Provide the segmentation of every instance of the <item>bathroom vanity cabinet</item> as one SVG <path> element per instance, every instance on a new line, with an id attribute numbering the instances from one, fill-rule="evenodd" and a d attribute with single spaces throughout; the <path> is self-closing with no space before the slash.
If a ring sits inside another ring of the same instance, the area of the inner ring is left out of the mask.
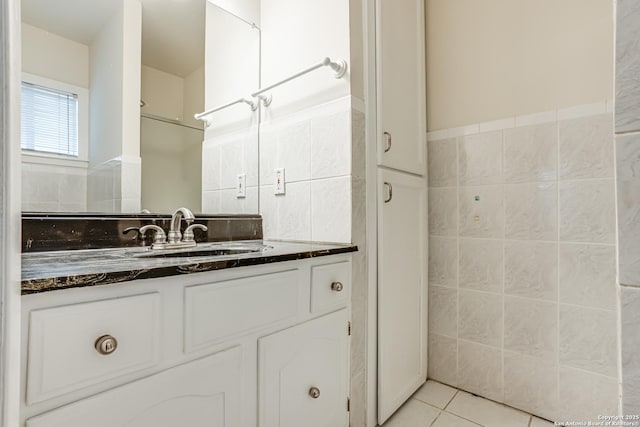
<path id="1" fill-rule="evenodd" d="M 178 426 L 347 427 L 349 423 L 348 405 L 349 299 L 351 284 L 351 254 L 341 254 L 315 258 L 184 275 L 28 295 L 23 296 L 23 364 L 22 425 L 28 427 L 173 427 Z"/>

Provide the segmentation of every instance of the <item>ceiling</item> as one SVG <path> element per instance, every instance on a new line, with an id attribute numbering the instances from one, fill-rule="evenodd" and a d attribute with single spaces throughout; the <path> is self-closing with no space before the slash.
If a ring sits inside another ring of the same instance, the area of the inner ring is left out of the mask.
<path id="1" fill-rule="evenodd" d="M 142 7 L 142 64 L 182 77 L 186 76 L 204 64 L 205 0 L 140 0 Z M 121 2 L 130 0 L 22 0 L 22 20 L 32 25 L 89 46 L 103 25 L 116 13 Z"/>

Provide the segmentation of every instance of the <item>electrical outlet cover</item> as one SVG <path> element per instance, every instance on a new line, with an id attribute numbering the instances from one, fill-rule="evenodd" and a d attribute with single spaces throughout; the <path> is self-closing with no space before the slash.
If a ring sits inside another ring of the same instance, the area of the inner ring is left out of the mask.
<path id="1" fill-rule="evenodd" d="M 285 169 L 283 168 L 278 168 L 274 170 L 274 177 L 275 175 L 274 183 L 275 191 L 274 189 L 274 194 L 279 195 L 285 194 Z"/>

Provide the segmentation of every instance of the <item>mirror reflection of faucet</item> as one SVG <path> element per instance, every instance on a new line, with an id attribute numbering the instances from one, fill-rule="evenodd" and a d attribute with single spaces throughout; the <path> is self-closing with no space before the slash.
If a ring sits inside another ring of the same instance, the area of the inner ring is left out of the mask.
<path id="1" fill-rule="evenodd" d="M 153 243 L 151 247 L 153 250 L 160 249 L 170 249 L 194 247 L 197 245 L 193 230 L 198 229 L 205 231 L 209 230 L 206 226 L 201 224 L 193 224 L 195 217 L 189 208 L 181 207 L 173 213 L 168 234 L 160 227 L 156 225 L 147 225 L 139 228 L 139 234 L 144 235 L 148 230 L 155 231 Z M 183 218 L 188 225 L 183 236 L 181 232 L 181 225 Z"/>

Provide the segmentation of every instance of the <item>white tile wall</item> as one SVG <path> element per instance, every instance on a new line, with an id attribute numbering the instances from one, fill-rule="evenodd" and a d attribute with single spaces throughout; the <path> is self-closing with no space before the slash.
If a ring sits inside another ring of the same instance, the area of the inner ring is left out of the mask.
<path id="1" fill-rule="evenodd" d="M 430 285 L 436 285 L 452 287 L 457 287 L 458 263 L 458 243 L 456 238 L 434 236 L 429 237 L 429 270 L 428 272 Z"/>
<path id="2" fill-rule="evenodd" d="M 628 414 L 640 414 L 640 359 L 638 356 L 640 353 L 640 334 L 637 333 L 640 329 L 640 289 L 626 286 L 621 288 L 621 317 L 622 335 L 624 338 L 622 345 L 623 400 L 623 413 Z"/>
<path id="3" fill-rule="evenodd" d="M 459 184 L 467 186 L 476 185 L 496 184 L 502 182 L 502 151 L 503 147 L 502 142 L 502 132 L 491 132 L 460 137 L 458 141 L 459 177 Z"/>
<path id="4" fill-rule="evenodd" d="M 557 185 L 553 183 L 535 183 L 529 184 L 506 185 L 504 189 L 505 205 L 505 235 L 507 239 L 526 240 L 542 240 L 547 241 L 554 240 L 557 235 L 557 220 L 558 204 Z"/>
<path id="5" fill-rule="evenodd" d="M 454 188 L 430 188 L 428 204 L 429 231 L 431 235 L 444 236 L 457 236 L 457 213 L 458 191 Z"/>
<path id="6" fill-rule="evenodd" d="M 351 97 L 341 99 L 275 119 L 267 119 L 260 126 L 260 212 L 263 216 L 264 238 L 325 241 L 347 243 L 352 242 L 352 222 L 359 219 L 352 219 L 352 181 L 358 173 L 363 174 L 364 164 L 352 157 L 352 153 L 364 148 L 364 141 L 361 134 L 364 130 L 364 119 L 361 113 L 353 111 Z M 286 195 L 273 195 L 274 168 L 285 168 Z"/>
<path id="7" fill-rule="evenodd" d="M 22 163 L 22 211 L 70 212 L 83 212 L 87 210 L 87 168 L 82 168 L 26 163 Z"/>
<path id="8" fill-rule="evenodd" d="M 557 147 L 558 135 L 556 122 L 504 130 L 505 182 L 512 183 L 518 183 L 555 180 L 557 176 Z"/>
<path id="9" fill-rule="evenodd" d="M 503 330 L 503 297 L 497 294 L 480 292 L 467 290 L 459 290 L 459 308 L 458 337 L 474 342 L 501 348 Z M 458 380 L 463 381 L 462 375 Z"/>
<path id="10" fill-rule="evenodd" d="M 484 186 L 480 187 L 459 187 L 459 236 L 470 237 L 499 238 L 504 238 L 504 207 L 503 186 Z"/>
<path id="11" fill-rule="evenodd" d="M 503 287 L 503 242 L 499 240 L 473 239 L 460 239 L 459 248 L 459 287 L 501 294 Z M 432 250 L 438 250 L 433 247 Z"/>
<path id="12" fill-rule="evenodd" d="M 551 242 L 517 241 L 505 241 L 505 260 L 504 264 L 505 284 L 504 292 L 508 295 L 555 301 L 557 297 L 558 287 L 558 272 L 557 243 Z"/>
<path id="13" fill-rule="evenodd" d="M 429 377 L 554 420 L 580 420 L 617 413 L 617 401 L 615 224 L 612 116 L 606 102 L 429 133 L 430 295 Z M 631 165 L 630 176 L 639 175 Z M 578 391 L 595 386 L 597 390 Z M 457 318 L 457 329 L 451 325 Z"/>
<path id="14" fill-rule="evenodd" d="M 461 388 L 493 400 L 502 401 L 504 394 L 502 364 L 503 351 L 500 349 L 471 342 L 460 340 L 458 344 L 458 373 L 459 377 L 458 386 Z"/>
<path id="15" fill-rule="evenodd" d="M 94 166 L 89 167 L 87 181 L 87 210 L 94 212 L 139 212 L 141 208 L 141 158 L 124 158 L 118 157 Z"/>

